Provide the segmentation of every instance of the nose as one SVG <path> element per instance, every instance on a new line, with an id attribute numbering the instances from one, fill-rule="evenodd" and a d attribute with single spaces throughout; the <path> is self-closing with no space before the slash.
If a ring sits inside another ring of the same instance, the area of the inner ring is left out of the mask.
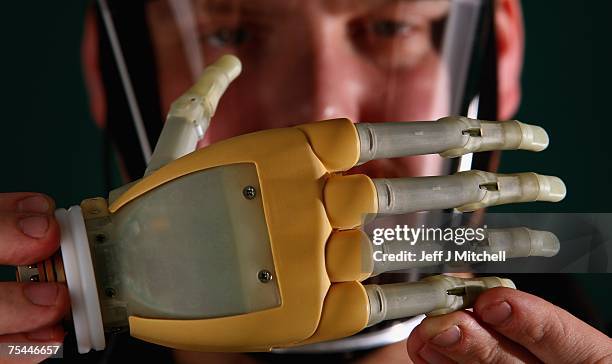
<path id="1" fill-rule="evenodd" d="M 356 56 L 346 35 L 346 29 L 340 20 L 333 18 L 318 17 L 311 25 L 310 37 L 311 57 L 311 94 L 310 111 L 312 120 L 318 120 L 345 117 L 355 121 L 359 121 L 360 107 L 366 86 L 364 77 L 359 60 Z"/>

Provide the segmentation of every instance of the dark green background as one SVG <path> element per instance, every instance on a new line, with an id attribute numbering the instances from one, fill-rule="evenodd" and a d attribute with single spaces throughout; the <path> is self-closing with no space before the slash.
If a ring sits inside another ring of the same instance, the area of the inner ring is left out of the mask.
<path id="1" fill-rule="evenodd" d="M 106 195 L 102 171 L 101 134 L 88 115 L 88 104 L 83 85 L 80 60 L 80 45 L 83 15 L 88 1 L 58 1 L 4 2 L 1 14 L 1 106 L 0 157 L 3 164 L 0 191 L 42 191 L 55 198 L 58 206 L 65 207 L 79 203 L 83 198 Z M 565 201 L 555 206 L 541 204 L 524 208 L 551 211 L 609 212 L 612 199 L 610 192 L 612 177 L 610 126 L 610 68 L 612 64 L 610 54 L 610 1 L 525 1 L 524 6 L 527 39 L 525 66 L 523 76 L 523 100 L 517 119 L 541 125 L 547 129 L 551 138 L 551 147 L 540 155 L 521 152 L 503 153 L 501 172 L 535 171 L 562 177 L 568 186 L 568 195 Z M 599 305 L 601 313 L 612 319 L 609 275 L 576 275 Z M 0 278 L 7 278 L 11 273 L 5 269 L 0 274 Z"/>

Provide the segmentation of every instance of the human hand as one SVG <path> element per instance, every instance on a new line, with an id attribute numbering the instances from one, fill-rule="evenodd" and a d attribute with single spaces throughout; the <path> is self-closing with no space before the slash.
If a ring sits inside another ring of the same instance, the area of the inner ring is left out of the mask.
<path id="1" fill-rule="evenodd" d="M 473 312 L 460 311 L 441 316 L 427 318 L 413 331 L 408 340 L 407 345 L 409 355 L 416 364 L 429 363 L 524 363 L 612 363 L 612 339 L 560 308 L 542 299 L 527 293 L 507 288 L 494 288 L 482 293 L 476 302 Z"/>
<path id="2" fill-rule="evenodd" d="M 37 344 L 63 342 L 64 330 L 57 324 L 69 310 L 69 299 L 67 287 L 59 283 L 36 283 L 0 282 L 0 346 L 4 343 Z M 47 196 L 34 193 L 0 193 L 0 265 L 26 265 L 41 261 L 49 257 L 59 248 L 60 230 L 53 214 L 55 208 L 53 200 Z M 39 361 L 45 358 L 37 357 Z"/>

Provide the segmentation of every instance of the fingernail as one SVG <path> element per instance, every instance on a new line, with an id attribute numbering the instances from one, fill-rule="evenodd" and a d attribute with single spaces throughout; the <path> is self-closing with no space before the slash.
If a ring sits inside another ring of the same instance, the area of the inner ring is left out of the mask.
<path id="1" fill-rule="evenodd" d="M 44 197 L 40 195 L 35 195 L 23 199 L 18 202 L 17 209 L 18 212 L 45 213 L 48 213 L 50 206 L 48 200 Z"/>
<path id="2" fill-rule="evenodd" d="M 26 334 L 26 337 L 31 340 L 40 341 L 49 341 L 55 338 L 55 328 L 51 327 L 47 327 L 49 328 L 45 328 L 34 331 Z"/>
<path id="3" fill-rule="evenodd" d="M 507 302 L 503 301 L 498 303 L 492 304 L 484 308 L 481 313 L 481 317 L 484 322 L 494 325 L 498 325 L 504 322 L 511 316 L 512 310 L 510 305 Z"/>
<path id="4" fill-rule="evenodd" d="M 446 347 L 450 346 L 456 343 L 460 340 L 461 336 L 461 332 L 460 328 L 456 325 L 451 327 L 433 337 L 430 341 L 434 344 L 439 346 Z"/>
<path id="5" fill-rule="evenodd" d="M 426 362 L 429 364 L 445 364 L 449 362 L 449 360 L 445 356 L 438 352 L 432 349 L 426 345 L 418 352 L 419 356 Z"/>
<path id="6" fill-rule="evenodd" d="M 40 238 L 44 237 L 47 231 L 49 225 L 47 216 L 29 216 L 19 220 L 19 225 L 23 233 L 33 238 Z"/>
<path id="7" fill-rule="evenodd" d="M 51 306 L 55 304 L 57 298 L 58 292 L 58 288 L 55 284 L 37 283 L 33 283 L 27 285 L 24 289 L 24 294 L 33 304 L 45 306 Z"/>

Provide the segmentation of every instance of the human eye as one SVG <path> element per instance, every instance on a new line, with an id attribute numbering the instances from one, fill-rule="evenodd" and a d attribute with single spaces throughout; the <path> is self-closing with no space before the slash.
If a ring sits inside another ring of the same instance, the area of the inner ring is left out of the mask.
<path id="1" fill-rule="evenodd" d="M 437 40 L 440 26 L 444 21 L 446 12 L 443 6 L 448 3 L 432 0 L 415 0 L 408 2 L 394 2 L 381 8 L 374 9 L 368 13 L 361 14 L 349 22 L 349 32 L 352 42 L 361 55 L 382 68 L 393 68 L 397 69 L 408 68 L 421 63 L 437 50 Z"/>
<path id="2" fill-rule="evenodd" d="M 353 30 L 351 34 L 352 42 L 359 53 L 379 66 L 385 68 L 398 68 L 416 63 L 418 59 L 424 55 L 429 48 L 426 38 L 425 31 L 421 25 L 407 19 L 389 18 L 376 18 L 372 19 L 361 19 L 358 24 L 354 24 Z"/>
<path id="3" fill-rule="evenodd" d="M 204 34 L 203 41 L 210 46 L 220 48 L 235 48 L 243 46 L 250 40 L 252 39 L 252 33 L 244 26 L 222 26 Z"/>
<path id="4" fill-rule="evenodd" d="M 399 37 L 405 37 L 410 36 L 411 32 L 414 28 L 414 26 L 405 21 L 390 19 L 380 19 L 373 21 L 368 24 L 369 32 L 375 37 L 383 39 L 389 39 Z"/>

